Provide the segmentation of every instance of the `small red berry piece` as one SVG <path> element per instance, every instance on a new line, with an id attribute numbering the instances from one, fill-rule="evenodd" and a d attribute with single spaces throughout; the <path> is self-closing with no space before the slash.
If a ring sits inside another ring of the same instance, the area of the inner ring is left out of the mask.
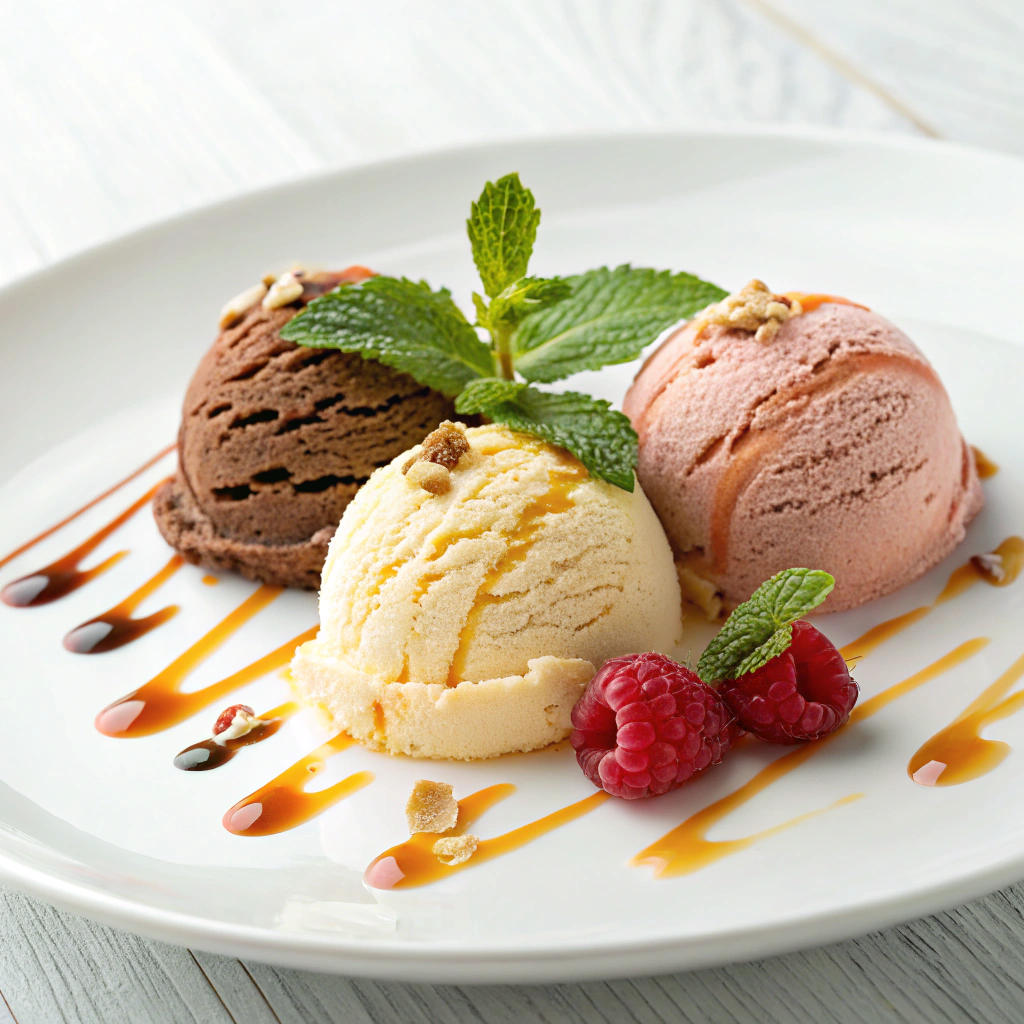
<path id="1" fill-rule="evenodd" d="M 237 704 L 228 707 L 219 715 L 213 727 L 212 736 L 224 742 L 245 735 L 261 723 L 262 719 L 256 716 L 252 708 L 242 704 Z"/>
<path id="2" fill-rule="evenodd" d="M 611 794 L 626 799 L 640 799 L 665 793 L 680 786 L 704 769 L 720 762 L 733 740 L 732 715 L 715 690 L 703 683 L 694 672 L 655 652 L 610 659 L 596 674 L 573 709 L 571 742 L 582 770 L 595 785 Z"/>
<path id="3" fill-rule="evenodd" d="M 792 642 L 790 647 L 758 669 L 734 679 L 724 680 L 718 686 L 719 693 L 735 715 L 741 727 L 767 742 L 788 744 L 819 739 L 832 733 L 846 723 L 859 695 L 859 688 L 840 653 L 828 638 L 808 622 L 799 619 L 792 625 Z"/>

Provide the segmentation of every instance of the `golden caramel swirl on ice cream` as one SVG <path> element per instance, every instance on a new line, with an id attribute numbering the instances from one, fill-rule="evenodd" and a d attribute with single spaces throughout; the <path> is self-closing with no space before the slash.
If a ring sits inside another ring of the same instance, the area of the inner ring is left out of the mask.
<path id="1" fill-rule="evenodd" d="M 415 448 L 375 474 L 344 513 L 326 560 L 320 597 L 321 628 L 318 637 L 300 648 L 292 668 L 301 689 L 357 738 L 380 749 L 430 757 L 476 758 L 543 746 L 568 734 L 570 708 L 596 668 L 607 658 L 629 652 L 672 649 L 680 638 L 680 595 L 666 537 L 639 487 L 632 494 L 590 477 L 580 462 L 563 450 L 497 425 L 465 430 L 468 449 L 450 472 L 450 490 L 440 495 L 423 488 L 402 472 Z"/>

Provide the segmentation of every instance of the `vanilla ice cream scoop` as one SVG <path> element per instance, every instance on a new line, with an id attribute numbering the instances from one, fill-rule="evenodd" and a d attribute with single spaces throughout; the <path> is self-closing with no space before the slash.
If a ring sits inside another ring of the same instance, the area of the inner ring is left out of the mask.
<path id="1" fill-rule="evenodd" d="M 629 493 L 590 476 L 581 463 L 563 450 L 497 425 L 465 430 L 465 450 L 453 468 L 423 473 L 417 461 L 425 449 L 416 448 L 375 473 L 347 508 L 329 549 L 320 592 L 321 627 L 317 638 L 299 648 L 291 669 L 305 697 L 324 706 L 342 728 L 374 748 L 426 757 L 479 758 L 544 746 L 569 734 L 571 709 L 590 676 L 606 659 L 635 651 L 673 651 L 681 639 L 680 593 L 667 538 L 641 489 Z"/>

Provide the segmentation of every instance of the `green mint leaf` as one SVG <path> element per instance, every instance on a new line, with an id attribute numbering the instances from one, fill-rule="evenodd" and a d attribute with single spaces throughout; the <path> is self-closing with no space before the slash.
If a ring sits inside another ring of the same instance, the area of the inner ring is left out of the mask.
<path id="1" fill-rule="evenodd" d="M 514 401 L 522 391 L 529 387 L 525 383 L 490 377 L 475 380 L 469 383 L 455 401 L 456 412 L 468 415 L 480 413 L 486 413 L 487 409 L 501 403 Z"/>
<path id="2" fill-rule="evenodd" d="M 280 331 L 283 338 L 305 346 L 355 352 L 413 376 L 417 381 L 453 398 L 473 379 L 494 373 L 491 349 L 481 341 L 445 288 L 433 292 L 427 283 L 377 275 L 356 286 L 345 287 L 315 299 Z"/>
<path id="3" fill-rule="evenodd" d="M 487 295 L 493 298 L 514 282 L 525 276 L 540 219 L 540 210 L 536 208 L 532 192 L 521 184 L 518 173 L 504 176 L 494 183 L 488 182 L 478 200 L 472 204 L 467 226 L 474 260 Z"/>
<path id="4" fill-rule="evenodd" d="M 610 403 L 575 392 L 557 394 L 541 391 L 523 383 L 494 378 L 470 383 L 456 401 L 456 410 L 462 414 L 480 413 L 517 431 L 528 433 L 569 450 L 580 460 L 592 475 L 630 492 L 634 490 L 634 469 L 637 457 L 637 436 L 626 416 L 610 409 Z"/>
<path id="5" fill-rule="evenodd" d="M 514 282 L 493 298 L 487 313 L 487 323 L 492 326 L 503 325 L 514 326 L 531 313 L 543 307 L 566 298 L 571 293 L 571 287 L 567 282 L 559 278 L 524 277 Z"/>
<path id="6" fill-rule="evenodd" d="M 737 665 L 733 678 L 737 678 L 747 673 L 760 668 L 773 658 L 782 653 L 789 647 L 792 641 L 792 624 L 780 628 L 770 635 L 768 639 L 747 656 Z"/>
<path id="7" fill-rule="evenodd" d="M 791 625 L 822 603 L 834 587 L 834 578 L 826 572 L 801 568 L 792 568 L 778 573 L 761 585 L 747 601 L 738 606 L 728 618 L 719 634 L 711 641 L 698 663 L 697 673 L 708 685 L 723 679 L 731 679 L 757 669 L 788 648 L 791 642 Z"/>
<path id="8" fill-rule="evenodd" d="M 623 265 L 614 269 L 600 268 L 566 279 L 572 290 L 566 298 L 527 316 L 520 324 L 514 340 L 515 369 L 530 381 L 551 382 L 581 371 L 633 360 L 667 328 L 726 296 L 725 291 L 692 275 Z"/>

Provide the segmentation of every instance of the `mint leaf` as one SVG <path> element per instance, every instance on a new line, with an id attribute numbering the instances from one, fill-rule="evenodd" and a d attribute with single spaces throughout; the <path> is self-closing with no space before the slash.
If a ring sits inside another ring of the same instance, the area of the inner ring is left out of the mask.
<path id="1" fill-rule="evenodd" d="M 525 383 L 492 377 L 479 379 L 470 382 L 456 400 L 455 405 L 457 413 L 468 414 L 487 413 L 487 409 L 501 403 L 513 401 L 529 386 Z"/>
<path id="2" fill-rule="evenodd" d="M 514 282 L 525 276 L 541 215 L 535 204 L 532 192 L 521 184 L 518 173 L 504 176 L 494 183 L 488 182 L 478 200 L 471 205 L 471 215 L 466 224 L 474 260 L 487 295 L 493 298 Z"/>
<path id="3" fill-rule="evenodd" d="M 528 315 L 551 303 L 565 299 L 571 293 L 571 287 L 567 281 L 557 278 L 524 277 L 516 281 L 504 289 L 492 300 L 486 314 L 486 322 L 481 321 L 484 326 L 496 327 L 500 325 L 514 326 Z M 477 304 L 478 314 L 480 308 Z"/>
<path id="4" fill-rule="evenodd" d="M 597 369 L 605 365 L 632 360 L 670 326 L 726 296 L 727 292 L 692 275 L 623 265 L 613 269 L 599 268 L 565 280 L 573 289 L 567 298 L 529 315 L 521 323 L 514 339 L 514 362 L 516 370 L 529 380 L 549 383 L 583 370 Z"/>
<path id="5" fill-rule="evenodd" d="M 637 457 L 637 436 L 626 416 L 610 409 L 610 403 L 576 392 L 556 394 L 541 391 L 521 382 L 493 378 L 471 382 L 456 401 L 456 410 L 462 414 L 480 413 L 517 431 L 528 433 L 569 450 L 580 460 L 592 475 L 630 492 L 634 490 L 634 469 Z"/>
<path id="6" fill-rule="evenodd" d="M 761 585 L 747 601 L 738 606 L 728 618 L 719 634 L 711 641 L 698 663 L 697 673 L 704 682 L 710 684 L 723 679 L 732 679 L 759 668 L 789 647 L 792 636 L 791 624 L 822 603 L 834 587 L 834 578 L 826 572 L 801 568 L 792 568 L 780 572 Z"/>
<path id="7" fill-rule="evenodd" d="M 481 341 L 445 288 L 433 292 L 427 283 L 377 275 L 356 286 L 349 286 L 314 299 L 305 310 L 289 321 L 281 331 L 282 338 L 313 348 L 335 348 L 379 361 L 452 398 L 471 380 L 494 373 L 491 349 Z"/>

